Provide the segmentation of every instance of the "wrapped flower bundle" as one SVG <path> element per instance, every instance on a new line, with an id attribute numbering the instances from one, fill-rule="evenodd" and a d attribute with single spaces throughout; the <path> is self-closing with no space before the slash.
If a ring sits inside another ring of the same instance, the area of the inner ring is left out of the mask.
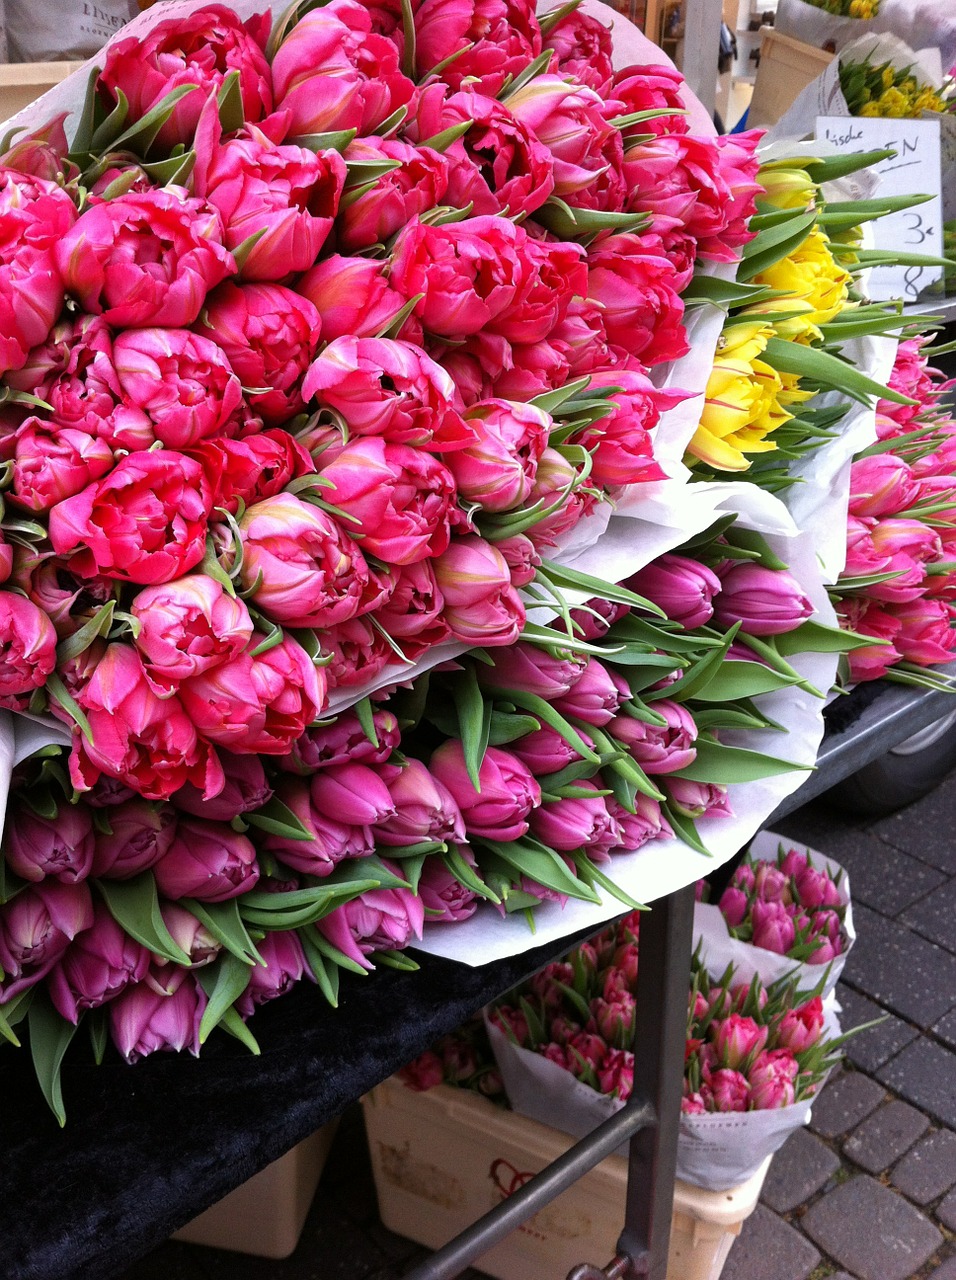
<path id="1" fill-rule="evenodd" d="M 880 644 L 857 649 L 847 656 L 849 681 L 856 682 L 880 678 L 933 683 L 927 668 L 951 661 L 956 651 L 954 619 L 954 569 L 952 550 L 956 480 L 953 446 L 956 424 L 939 399 L 951 386 L 930 364 L 926 337 L 901 342 L 888 386 L 905 393 L 912 403 L 905 406 L 883 400 L 877 406 L 878 443 L 858 454 L 851 471 L 845 569 L 831 590 L 842 625 L 872 637 Z"/>
<path id="2" fill-rule="evenodd" d="M 413 1091 L 424 1092 L 442 1083 L 477 1092 L 503 1106 L 508 1105 L 502 1082 L 480 1013 L 440 1040 L 397 1073 L 402 1082 Z"/>
<path id="3" fill-rule="evenodd" d="M 864 19 L 874 18 L 879 10 L 880 0 L 807 0 L 808 3 L 831 15 Z"/>
<path id="4" fill-rule="evenodd" d="M 920 119 L 924 112 L 943 113 L 952 110 L 952 85 L 938 89 L 923 81 L 911 68 L 900 67 L 889 61 L 874 63 L 868 58 L 858 61 L 846 57 L 840 59 L 840 86 L 852 116 L 904 119 Z"/>

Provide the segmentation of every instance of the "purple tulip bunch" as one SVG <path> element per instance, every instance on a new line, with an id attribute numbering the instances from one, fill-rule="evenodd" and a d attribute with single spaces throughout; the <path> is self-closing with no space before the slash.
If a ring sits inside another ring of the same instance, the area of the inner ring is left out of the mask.
<path id="1" fill-rule="evenodd" d="M 746 858 L 735 871 L 718 904 L 731 936 L 777 954 L 810 964 L 827 964 L 846 950 L 846 935 L 843 925 L 848 903 L 841 872 L 834 875 L 824 866 L 814 866 L 810 856 L 792 848 L 787 850 L 781 845 L 775 860 Z"/>

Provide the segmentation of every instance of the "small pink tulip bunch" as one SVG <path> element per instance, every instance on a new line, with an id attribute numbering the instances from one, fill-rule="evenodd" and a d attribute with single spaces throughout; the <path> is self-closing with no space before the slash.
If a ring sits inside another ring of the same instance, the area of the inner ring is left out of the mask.
<path id="1" fill-rule="evenodd" d="M 810 964 L 827 964 L 845 951 L 846 936 L 843 924 L 847 908 L 847 897 L 840 872 L 834 877 L 825 866 L 814 866 L 810 855 L 781 845 L 775 860 L 746 858 L 736 869 L 718 904 L 731 936 L 782 956 Z"/>
<path id="2" fill-rule="evenodd" d="M 477 1015 L 452 1032 L 442 1038 L 399 1071 L 398 1076 L 407 1087 L 417 1092 L 423 1092 L 442 1083 L 477 1092 L 503 1106 L 507 1105 L 503 1084 L 481 1016 Z"/>
<path id="3" fill-rule="evenodd" d="M 855 683 L 891 675 L 895 667 L 913 673 L 952 660 L 956 650 L 956 584 L 954 522 L 956 515 L 956 420 L 938 401 L 951 384 L 929 365 L 925 336 L 901 341 L 888 387 L 911 398 L 916 404 L 900 405 L 884 399 L 876 405 L 879 443 L 855 458 L 851 473 L 846 565 L 833 590 L 841 625 L 879 643 L 863 644 L 849 652 L 849 680 Z"/>
<path id="4" fill-rule="evenodd" d="M 736 983 L 732 967 L 717 981 L 710 979 L 695 957 L 688 1009 L 688 1025 L 682 1112 L 687 1115 L 768 1110 L 786 1107 L 814 1095 L 839 1056 L 836 1051 L 843 1038 L 827 1039 L 822 997 L 798 995 L 795 982 L 779 982 L 765 989 L 756 976 L 749 985 Z"/>

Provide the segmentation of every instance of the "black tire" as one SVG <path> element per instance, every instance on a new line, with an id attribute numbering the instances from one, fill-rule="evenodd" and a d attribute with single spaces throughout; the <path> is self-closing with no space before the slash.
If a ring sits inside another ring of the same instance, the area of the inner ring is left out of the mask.
<path id="1" fill-rule="evenodd" d="M 827 791 L 822 798 L 832 807 L 840 811 L 860 815 L 885 816 L 927 795 L 956 767 L 956 710 L 903 742 Z"/>

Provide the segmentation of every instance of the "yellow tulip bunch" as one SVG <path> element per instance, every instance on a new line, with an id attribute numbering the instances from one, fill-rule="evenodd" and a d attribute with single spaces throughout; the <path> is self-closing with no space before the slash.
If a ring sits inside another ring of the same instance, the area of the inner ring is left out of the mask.
<path id="1" fill-rule="evenodd" d="M 867 60 L 859 63 L 840 60 L 840 85 L 852 116 L 903 119 L 920 118 L 924 112 L 944 113 L 950 109 L 947 90 L 938 91 L 920 81 L 910 68 L 895 68 L 889 63 L 874 65 Z"/>
<path id="2" fill-rule="evenodd" d="M 880 0 L 808 0 L 809 3 L 835 16 L 845 16 L 853 18 L 868 19 L 875 17 L 879 10 Z"/>

